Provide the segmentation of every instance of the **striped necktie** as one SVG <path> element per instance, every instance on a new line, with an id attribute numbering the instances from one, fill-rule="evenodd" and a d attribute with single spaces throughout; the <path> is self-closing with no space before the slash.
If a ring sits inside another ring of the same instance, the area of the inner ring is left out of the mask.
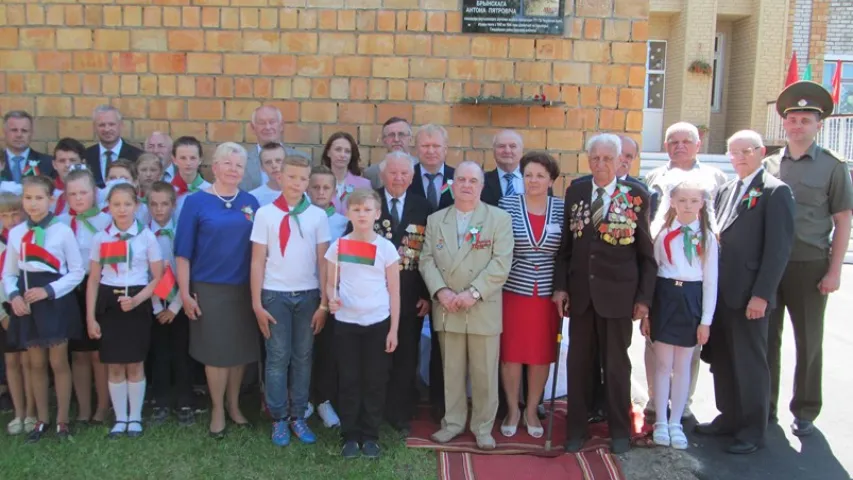
<path id="1" fill-rule="evenodd" d="M 507 184 L 505 192 L 505 196 L 512 196 L 516 195 L 516 193 L 513 182 L 514 174 L 510 173 L 507 173 L 502 176 L 506 180 Z"/>
<path id="2" fill-rule="evenodd" d="M 591 205 L 593 224 L 596 228 L 598 226 L 603 218 L 604 214 L 604 201 L 605 189 L 599 186 L 596 190 L 596 198 Z"/>

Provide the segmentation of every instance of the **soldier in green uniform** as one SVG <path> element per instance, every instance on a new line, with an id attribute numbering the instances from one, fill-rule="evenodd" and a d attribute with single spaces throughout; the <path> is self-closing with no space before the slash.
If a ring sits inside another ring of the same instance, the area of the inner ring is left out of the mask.
<path id="1" fill-rule="evenodd" d="M 787 144 L 782 150 L 764 160 L 766 170 L 789 185 L 795 196 L 795 239 L 791 255 L 778 290 L 777 305 L 770 318 L 768 345 L 768 361 L 771 373 L 770 421 L 775 422 L 779 392 L 781 341 L 785 308 L 791 317 L 796 347 L 796 364 L 793 396 L 789 407 L 795 419 L 791 427 L 793 435 L 806 436 L 814 432 L 814 421 L 820 412 L 822 404 L 822 345 L 827 295 L 839 289 L 842 264 L 850 237 L 853 202 L 853 187 L 846 162 L 840 155 L 816 144 L 815 139 L 824 119 L 831 114 L 834 106 L 830 93 L 818 83 L 801 81 L 788 86 L 778 97 L 776 107 L 787 135 Z"/>

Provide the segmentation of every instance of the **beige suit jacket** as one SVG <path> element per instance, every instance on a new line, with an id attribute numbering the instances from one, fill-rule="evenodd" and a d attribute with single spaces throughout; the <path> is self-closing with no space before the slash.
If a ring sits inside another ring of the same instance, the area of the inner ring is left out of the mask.
<path id="1" fill-rule="evenodd" d="M 464 240 L 460 247 L 457 241 L 456 209 L 452 206 L 434 213 L 428 218 L 424 243 L 419 268 L 433 301 L 433 307 L 431 316 L 435 331 L 484 335 L 499 335 L 502 330 L 502 288 L 508 277 L 512 261 L 513 239 L 510 215 L 498 208 L 480 202 L 470 221 L 468 229 L 476 227 L 479 231 L 479 243 Z M 481 300 L 468 310 L 452 313 L 445 310 L 435 296 L 440 289 L 448 288 L 458 293 L 473 286 L 481 295 Z"/>

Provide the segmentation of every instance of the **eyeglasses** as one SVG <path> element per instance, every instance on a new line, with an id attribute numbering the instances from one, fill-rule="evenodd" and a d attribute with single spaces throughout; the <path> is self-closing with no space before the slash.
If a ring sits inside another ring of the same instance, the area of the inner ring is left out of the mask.
<path id="1" fill-rule="evenodd" d="M 744 157 L 752 155 L 757 149 L 753 147 L 746 148 L 734 151 L 727 151 L 727 155 L 734 157 Z"/>
<path id="2" fill-rule="evenodd" d="M 411 137 L 411 133 L 403 132 L 388 132 L 390 133 L 383 134 L 383 138 L 388 139 L 403 139 Z"/>

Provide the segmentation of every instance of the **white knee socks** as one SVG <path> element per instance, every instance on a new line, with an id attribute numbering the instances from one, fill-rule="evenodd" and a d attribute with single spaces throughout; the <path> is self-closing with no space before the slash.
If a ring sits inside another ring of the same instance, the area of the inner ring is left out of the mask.
<path id="1" fill-rule="evenodd" d="M 144 378 L 139 382 L 127 382 L 128 399 L 129 401 L 130 409 L 129 422 L 141 422 L 143 417 L 141 417 L 144 400 L 146 384 L 146 380 Z M 129 425 L 128 429 L 132 431 L 141 430 L 140 425 Z"/>
<path id="2" fill-rule="evenodd" d="M 109 382 L 109 391 L 116 419 L 116 425 L 113 429 L 113 431 L 125 431 L 126 427 L 123 423 L 118 422 L 127 422 L 128 418 L 128 383 L 124 380 L 123 382 L 117 383 Z M 119 428 L 117 425 L 123 425 Z"/>

